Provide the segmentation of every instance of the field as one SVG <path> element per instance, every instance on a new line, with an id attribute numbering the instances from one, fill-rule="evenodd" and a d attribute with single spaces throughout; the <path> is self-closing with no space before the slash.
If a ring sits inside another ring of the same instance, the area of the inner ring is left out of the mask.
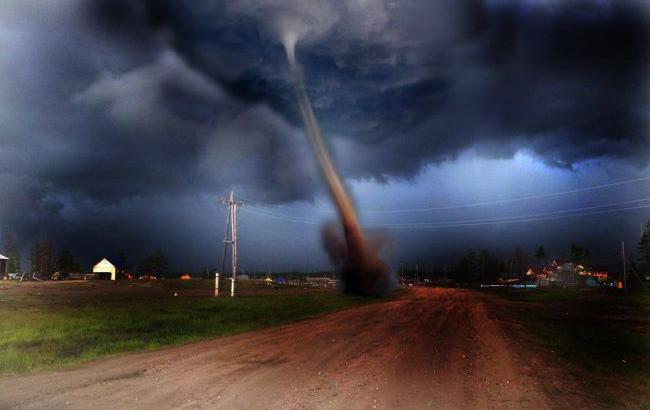
<path id="1" fill-rule="evenodd" d="M 212 298 L 213 281 L 204 280 L 192 281 L 164 280 L 148 282 L 119 281 L 114 283 L 104 281 L 38 282 L 0 282 L 0 374 L 33 372 L 129 351 L 147 350 L 190 342 L 212 337 L 240 333 L 297 320 L 362 303 L 368 300 L 341 295 L 337 292 L 318 289 L 275 288 L 252 282 L 242 282 L 241 297 L 233 299 L 228 297 Z"/>
<path id="2" fill-rule="evenodd" d="M 511 304 L 511 314 L 501 316 L 507 321 L 526 330 L 567 363 L 567 369 L 576 377 L 583 380 L 586 389 L 603 404 L 614 407 L 620 406 L 624 397 L 647 396 L 650 390 L 650 292 L 637 292 L 624 296 L 620 292 L 597 289 L 548 289 L 550 290 L 498 292 L 499 296 L 518 303 Z M 617 395 L 603 386 L 617 386 Z M 641 407 L 649 407 L 650 403 L 646 400 Z"/>
<path id="3" fill-rule="evenodd" d="M 209 281 L 135 282 L 2 283 L 0 297 L 3 319 L 0 325 L 0 360 L 5 375 L 0 375 L 0 408 L 50 409 L 55 408 L 133 409 L 150 408 L 326 408 L 493 408 L 528 409 L 551 408 L 649 408 L 650 399 L 650 329 L 648 293 L 624 296 L 597 290 L 555 290 L 485 291 L 417 287 L 400 290 L 393 299 L 383 300 L 347 297 L 330 290 L 244 285 L 241 298 L 212 298 Z"/>

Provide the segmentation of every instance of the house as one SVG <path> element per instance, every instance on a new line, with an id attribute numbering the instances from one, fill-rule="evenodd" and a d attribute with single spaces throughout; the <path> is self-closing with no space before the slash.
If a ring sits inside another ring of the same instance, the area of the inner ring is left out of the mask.
<path id="1" fill-rule="evenodd" d="M 558 284 L 565 287 L 570 286 L 576 286 L 578 282 L 577 278 L 579 274 L 583 269 L 582 266 L 570 262 L 562 264 L 553 272 L 551 276 L 555 281 Z"/>
<path id="2" fill-rule="evenodd" d="M 607 267 L 603 266 L 588 266 L 566 261 L 554 260 L 550 266 L 544 268 L 538 278 L 540 287 L 562 286 L 560 287 L 592 287 L 599 286 L 608 279 Z"/>
<path id="3" fill-rule="evenodd" d="M 110 280 L 116 280 L 116 267 L 106 259 L 105 258 L 100 261 L 100 262 L 95 265 L 94 264 L 93 271 L 95 273 L 99 273 L 110 274 Z"/>
<path id="4" fill-rule="evenodd" d="M 8 260 L 10 259 L 0 254 L 0 278 L 5 278 L 3 277 L 7 276 L 8 270 Z"/>

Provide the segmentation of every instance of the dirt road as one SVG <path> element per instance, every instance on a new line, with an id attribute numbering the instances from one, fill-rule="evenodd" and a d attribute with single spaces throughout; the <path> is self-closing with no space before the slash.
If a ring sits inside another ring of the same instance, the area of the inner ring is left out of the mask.
<path id="1" fill-rule="evenodd" d="M 506 309 L 497 298 L 465 290 L 421 288 L 400 300 L 368 305 L 277 328 L 147 353 L 129 355 L 93 362 L 71 370 L 16 377 L 0 378 L 0 408 L 33 409 L 165 409 L 169 408 L 280 409 L 320 408 L 329 409 L 403 409 L 423 408 L 446 409 L 477 408 L 585 408 L 579 385 L 540 349 L 523 344 L 526 336 L 500 322 L 494 313 Z"/>

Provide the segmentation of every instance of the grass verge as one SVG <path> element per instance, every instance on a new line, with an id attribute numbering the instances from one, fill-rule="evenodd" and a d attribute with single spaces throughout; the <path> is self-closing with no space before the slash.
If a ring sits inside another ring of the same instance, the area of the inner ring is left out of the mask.
<path id="1" fill-rule="evenodd" d="M 538 338 L 554 352 L 581 371 L 575 375 L 582 379 L 589 392 L 598 399 L 604 408 L 620 408 L 629 407 L 650 408 L 650 336 L 648 318 L 650 307 L 650 292 L 638 292 L 625 295 L 620 293 L 595 289 L 547 289 L 543 290 L 503 292 L 499 294 L 512 301 L 523 302 L 517 306 L 517 322 Z M 616 386 L 617 395 L 613 395 L 608 385 Z"/>
<path id="2" fill-rule="evenodd" d="M 272 294 L 266 292 L 241 298 L 171 297 L 176 288 L 182 291 L 197 288 L 209 288 L 210 284 L 197 281 L 186 283 L 167 281 L 155 285 L 161 292 L 124 291 L 116 294 L 105 289 L 88 291 L 89 287 L 76 292 L 70 284 L 59 284 L 68 288 L 62 293 L 48 291 L 0 293 L 0 374 L 23 373 L 55 368 L 119 353 L 147 350 L 249 331 L 299 320 L 316 315 L 373 301 L 373 299 L 346 296 L 333 291 L 278 291 Z"/>

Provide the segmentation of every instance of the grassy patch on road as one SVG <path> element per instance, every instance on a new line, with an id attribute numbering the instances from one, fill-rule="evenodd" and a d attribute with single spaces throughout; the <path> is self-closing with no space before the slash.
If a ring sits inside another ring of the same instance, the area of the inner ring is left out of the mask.
<path id="1" fill-rule="evenodd" d="M 9 374 L 49 369 L 118 353 L 154 349 L 164 346 L 175 345 L 213 337 L 234 334 L 286 323 L 372 301 L 364 298 L 345 296 L 333 291 L 293 289 L 247 289 L 250 296 L 235 298 L 224 297 L 216 298 L 209 297 L 210 281 L 161 281 L 144 289 L 137 285 L 124 285 L 105 283 L 95 285 L 67 283 L 42 285 L 36 288 L 30 284 L 21 293 L 19 285 L 12 284 L 0 292 L 0 373 Z M 174 297 L 173 293 L 204 289 L 209 291 L 204 295 Z"/>

